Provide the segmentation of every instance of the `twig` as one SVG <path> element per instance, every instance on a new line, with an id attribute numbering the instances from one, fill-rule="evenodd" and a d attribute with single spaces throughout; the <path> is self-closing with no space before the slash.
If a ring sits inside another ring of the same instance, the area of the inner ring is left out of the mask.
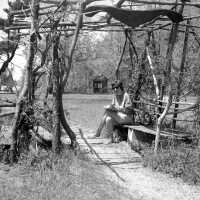
<path id="1" fill-rule="evenodd" d="M 20 10 L 14 11 L 10 11 L 9 14 L 14 15 L 24 15 L 22 14 L 26 15 L 24 14 L 29 13 L 31 12 L 31 9 L 29 8 L 27 9 Z M 52 6 L 41 7 L 40 10 L 43 10 L 55 7 L 55 5 L 50 5 Z"/>
<path id="2" fill-rule="evenodd" d="M 154 74 L 155 69 L 152 62 L 149 51 L 147 45 L 146 48 L 147 57 L 151 71 L 152 72 L 153 80 L 156 92 L 157 99 L 159 99 L 160 93 L 158 85 L 158 82 L 156 78 L 155 73 Z"/>

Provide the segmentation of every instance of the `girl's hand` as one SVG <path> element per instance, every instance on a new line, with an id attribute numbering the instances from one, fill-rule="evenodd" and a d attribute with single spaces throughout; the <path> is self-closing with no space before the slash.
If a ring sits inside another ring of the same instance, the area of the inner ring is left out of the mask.
<path id="1" fill-rule="evenodd" d="M 103 107 L 106 108 L 104 109 L 111 111 L 116 111 L 117 110 L 114 105 L 108 105 Z"/>
<path id="2" fill-rule="evenodd" d="M 125 108 L 121 106 L 118 108 L 118 111 L 123 112 L 125 112 Z"/>

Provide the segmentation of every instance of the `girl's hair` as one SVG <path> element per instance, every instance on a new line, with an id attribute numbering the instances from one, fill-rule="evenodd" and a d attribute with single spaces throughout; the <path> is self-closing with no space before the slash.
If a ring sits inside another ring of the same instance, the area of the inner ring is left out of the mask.
<path id="1" fill-rule="evenodd" d="M 112 89 L 119 88 L 123 91 L 124 91 L 123 83 L 122 82 L 117 80 L 117 82 L 116 80 L 113 84 L 112 82 Z"/>

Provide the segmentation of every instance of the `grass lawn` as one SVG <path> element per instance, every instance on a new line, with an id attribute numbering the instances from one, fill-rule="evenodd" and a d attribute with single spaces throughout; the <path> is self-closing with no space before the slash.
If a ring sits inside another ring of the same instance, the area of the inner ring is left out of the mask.
<path id="1" fill-rule="evenodd" d="M 63 97 L 64 110 L 65 108 L 70 114 L 70 120 L 77 122 L 80 126 L 81 127 L 90 128 L 88 129 L 96 130 L 97 127 L 103 114 L 104 110 L 103 106 L 110 104 L 112 99 L 112 95 L 90 95 L 70 94 L 65 94 Z"/>

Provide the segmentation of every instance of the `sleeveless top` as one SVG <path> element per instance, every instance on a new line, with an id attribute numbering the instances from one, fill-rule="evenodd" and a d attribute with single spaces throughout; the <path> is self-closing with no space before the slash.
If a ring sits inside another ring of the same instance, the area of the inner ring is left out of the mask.
<path id="1" fill-rule="evenodd" d="M 122 102 L 119 102 L 116 97 L 116 96 L 113 97 L 112 104 L 114 106 L 117 108 L 125 108 L 125 113 L 127 114 L 131 114 L 132 112 L 131 113 L 130 108 L 132 108 L 132 104 L 129 94 L 126 92 L 124 92 L 122 100 Z"/>

